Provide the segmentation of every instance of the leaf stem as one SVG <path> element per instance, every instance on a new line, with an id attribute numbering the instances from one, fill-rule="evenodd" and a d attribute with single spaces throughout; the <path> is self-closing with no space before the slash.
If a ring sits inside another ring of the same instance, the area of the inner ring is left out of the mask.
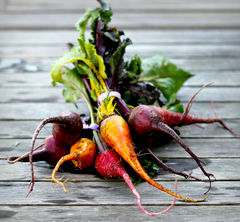
<path id="1" fill-rule="evenodd" d="M 67 78 L 62 77 L 64 81 L 68 82 L 69 84 L 77 90 L 84 99 L 87 104 L 88 107 L 90 112 L 91 124 L 96 124 L 94 116 L 93 108 L 90 101 L 88 96 L 86 95 L 77 87 L 71 82 L 66 79 Z M 93 131 L 93 134 L 98 147 L 99 151 L 102 152 L 105 150 L 99 138 L 99 136 L 96 131 Z"/>

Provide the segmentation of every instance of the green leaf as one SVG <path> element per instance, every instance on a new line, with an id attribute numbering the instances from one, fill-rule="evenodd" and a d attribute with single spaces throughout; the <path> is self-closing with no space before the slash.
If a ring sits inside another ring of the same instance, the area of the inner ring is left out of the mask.
<path id="1" fill-rule="evenodd" d="M 91 61 L 92 65 L 92 66 L 89 65 L 92 70 L 97 74 L 100 74 L 102 78 L 107 79 L 107 76 L 105 72 L 105 67 L 104 62 L 102 57 L 98 55 L 96 51 L 95 46 L 91 44 L 86 42 L 85 45 L 85 47 L 88 59 Z M 96 68 L 98 69 L 96 73 Z"/>
<path id="2" fill-rule="evenodd" d="M 164 96 L 167 100 L 168 102 L 170 99 L 171 95 L 176 94 L 173 92 L 175 92 L 174 88 L 175 84 L 174 80 L 170 78 L 166 77 L 167 78 L 158 78 L 154 80 L 150 81 L 151 82 L 162 92 Z"/>
<path id="3" fill-rule="evenodd" d="M 76 103 L 79 98 L 73 91 L 70 87 L 66 86 L 67 88 L 68 89 L 63 89 L 63 90 L 62 94 L 65 99 L 66 102 L 70 102 L 74 104 L 76 107 L 77 108 L 78 108 Z"/>
<path id="4" fill-rule="evenodd" d="M 160 169 L 158 165 L 154 162 L 147 159 L 141 159 L 143 160 L 139 160 L 141 165 L 142 165 L 143 168 L 149 176 L 150 177 L 152 178 L 159 170 Z M 134 171 L 131 171 L 130 169 L 129 174 L 131 179 L 133 183 L 137 184 L 137 183 L 141 182 L 142 178 Z"/>
<path id="5" fill-rule="evenodd" d="M 182 104 L 180 104 L 180 100 L 177 99 L 177 95 L 176 94 L 172 94 L 168 103 L 163 106 L 163 108 L 167 109 L 174 112 L 182 113 L 184 112 L 184 108 Z"/>
<path id="6" fill-rule="evenodd" d="M 16 141 L 12 144 L 16 147 L 21 143 Z"/>
<path id="7" fill-rule="evenodd" d="M 142 71 L 141 63 L 142 64 L 140 57 L 137 55 L 135 55 L 130 61 L 128 64 L 127 69 L 126 67 L 129 76 L 127 77 L 130 77 L 131 75 L 132 79 L 138 78 L 137 77 L 137 75 L 141 73 L 142 73 L 143 69 Z"/>
<path id="8" fill-rule="evenodd" d="M 111 20 L 112 13 L 111 8 L 109 4 L 101 0 L 99 0 L 100 4 L 101 4 L 102 10 L 101 9 L 100 14 L 102 19 L 106 24 L 110 22 Z"/>
<path id="9" fill-rule="evenodd" d="M 72 63 L 76 61 L 77 60 L 83 60 L 85 57 L 85 53 L 81 51 L 81 50 L 79 46 L 80 45 L 76 45 L 71 51 L 63 55 L 63 57 L 59 58 L 53 65 L 51 71 L 51 76 L 54 82 L 61 82 L 62 80 L 62 78 L 61 71 L 64 64 L 72 62 L 70 63 Z"/>
<path id="10" fill-rule="evenodd" d="M 101 86 L 99 82 L 96 78 L 96 77 L 92 71 L 92 69 L 83 62 L 80 62 L 76 67 L 78 71 L 79 74 L 84 74 L 88 76 L 93 82 L 94 84 L 97 88 L 101 88 Z M 97 96 L 93 88 L 92 88 L 91 92 L 91 96 L 94 101 L 96 101 L 98 97 Z"/>
<path id="11" fill-rule="evenodd" d="M 77 61 L 81 61 L 89 67 L 96 75 L 96 76 L 100 75 L 103 78 L 107 78 L 107 76 L 105 72 L 105 66 L 102 57 L 97 54 L 95 48 L 95 46 L 89 43 L 84 43 L 84 52 L 85 50 L 86 54 L 83 52 L 79 45 L 76 45 L 71 51 L 67 53 L 61 58 L 54 63 L 52 67 L 51 74 L 52 78 L 54 82 L 62 82 L 62 76 L 61 71 L 64 64 Z M 92 72 L 82 64 L 84 70 L 86 71 L 83 74 L 91 75 Z M 96 79 L 94 74 L 93 76 L 92 74 L 92 80 Z M 99 82 L 98 84 L 96 83 L 99 87 Z"/>
<path id="12" fill-rule="evenodd" d="M 121 46 L 119 46 L 112 56 L 110 58 L 108 62 L 110 69 L 111 74 L 113 77 L 113 79 L 118 78 L 122 78 L 120 77 L 122 76 L 118 75 L 122 70 L 124 67 L 124 63 L 123 56 L 125 53 L 125 49 L 128 45 L 132 44 L 131 40 L 130 39 L 126 39 Z"/>
<path id="13" fill-rule="evenodd" d="M 173 112 L 184 113 L 184 108 L 182 104 L 175 104 L 177 105 L 173 105 L 169 107 L 163 107 L 166 108 L 171 111 Z"/>
<path id="14" fill-rule="evenodd" d="M 164 56 L 160 55 L 155 55 L 157 56 L 151 57 L 143 61 L 142 64 L 143 73 L 141 74 L 140 81 L 149 81 L 156 85 L 162 92 L 165 98 L 169 101 L 172 94 L 176 94 L 178 91 L 183 85 L 185 81 L 189 78 L 193 76 L 194 75 L 190 73 L 186 71 L 185 71 L 169 61 Z"/>
<path id="15" fill-rule="evenodd" d="M 105 36 L 114 42 L 119 42 L 120 40 L 120 36 L 118 31 L 110 31 L 112 32 L 108 31 L 104 33 L 104 37 Z"/>
<path id="16" fill-rule="evenodd" d="M 79 32 L 81 39 L 82 37 L 85 42 L 85 31 L 88 21 L 91 16 L 93 12 L 93 10 L 92 10 L 88 8 L 87 7 L 85 14 L 80 18 L 75 25 L 76 30 Z"/>
<path id="17" fill-rule="evenodd" d="M 86 90 L 85 85 L 82 79 L 77 70 L 77 68 L 73 68 L 75 69 L 68 69 L 68 72 L 63 72 L 62 75 L 62 82 L 66 88 L 67 89 L 63 90 L 63 95 L 66 101 L 67 102 L 71 102 L 75 104 L 76 106 L 76 102 L 79 98 L 84 97 L 86 101 L 86 98 L 88 98 L 88 95 Z"/>

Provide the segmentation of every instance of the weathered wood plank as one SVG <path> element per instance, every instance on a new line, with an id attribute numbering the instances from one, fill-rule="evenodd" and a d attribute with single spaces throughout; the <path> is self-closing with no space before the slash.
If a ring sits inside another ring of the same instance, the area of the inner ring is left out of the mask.
<path id="1" fill-rule="evenodd" d="M 240 150 L 238 149 L 239 145 L 239 138 L 223 139 L 219 138 L 215 139 L 211 139 L 207 138 L 206 139 L 200 138 L 198 139 L 184 139 L 184 141 L 197 156 L 201 158 L 223 158 L 240 157 Z M 156 140 L 156 144 L 153 150 L 156 155 L 163 158 L 183 158 L 190 157 L 188 153 L 177 143 L 175 141 L 171 141 L 166 144 L 156 147 L 157 146 L 157 142 Z M 201 134 L 201 132 L 198 133 Z"/>
<path id="2" fill-rule="evenodd" d="M 49 72 L 41 72 L 31 73 L 23 72 L 13 73 L 9 74 L 6 69 L 4 72 L 0 73 L 1 76 L 0 81 L 0 87 L 9 88 L 9 87 L 13 88 L 18 87 L 30 87 L 28 88 L 37 87 L 48 87 L 52 86 L 51 83 L 52 79 Z M 195 76 L 191 78 L 184 83 L 184 86 L 189 86 L 200 87 L 210 82 L 214 82 L 214 86 L 229 86 L 234 87 L 232 86 L 238 87 L 240 84 L 240 71 L 217 71 L 219 72 L 211 71 L 194 71 Z"/>
<path id="3" fill-rule="evenodd" d="M 228 58 L 230 57 L 219 58 L 215 57 L 211 58 L 185 58 L 170 56 L 172 57 L 168 57 L 168 59 L 181 68 L 191 72 L 200 71 L 210 72 L 215 71 L 213 72 L 220 71 L 239 71 L 240 67 L 239 58 Z M 22 72 L 22 66 L 27 64 L 30 65 L 34 65 L 38 67 L 39 71 L 44 72 L 48 72 L 49 74 L 52 66 L 52 64 L 61 56 L 57 57 L 52 57 L 37 59 L 39 58 L 29 58 L 23 59 L 24 64 L 21 64 L 8 69 L 0 70 L 0 73 L 15 73 Z M 143 52 L 139 55 L 142 60 L 147 58 L 146 57 Z M 134 55 L 128 55 L 128 53 L 126 53 L 126 58 L 130 58 Z M 157 54 L 152 55 L 153 56 Z"/>
<path id="4" fill-rule="evenodd" d="M 225 158 L 213 159 L 207 158 L 209 159 L 202 159 L 205 164 L 204 168 L 206 172 L 214 174 L 217 181 L 236 180 L 240 181 L 240 174 L 236 170 L 239 165 L 239 158 Z M 9 164 L 4 160 L 0 160 L 0 165 L 2 171 L 0 177 L 0 181 L 4 181 L 8 182 L 13 181 L 17 182 L 22 181 L 31 181 L 31 172 L 29 163 L 21 163 Z M 193 175 L 193 176 L 207 180 L 209 179 L 204 176 L 202 172 L 193 159 L 184 159 L 176 158 L 178 159 L 170 158 L 172 159 L 163 158 L 166 165 L 184 173 Z M 62 181 L 67 180 L 72 182 L 81 181 L 79 182 L 88 181 L 102 181 L 104 180 L 93 168 L 82 170 L 70 171 L 73 173 L 67 172 L 69 171 L 63 172 L 59 171 L 56 175 L 57 178 L 63 178 Z M 54 167 L 50 167 L 46 162 L 41 161 L 41 162 L 34 163 L 35 180 L 42 181 L 51 181 L 51 175 Z M 163 181 L 168 180 L 174 180 L 176 176 L 164 170 L 160 169 L 158 173 L 154 178 L 154 180 Z M 186 180 L 183 176 L 177 176 L 177 179 L 183 181 L 188 182 L 193 179 Z M 203 183 L 206 188 L 209 184 L 207 183 Z"/>
<path id="5" fill-rule="evenodd" d="M 200 138 L 196 139 L 192 138 L 193 139 L 184 139 L 184 141 L 199 158 L 240 158 L 239 138 L 228 138 L 230 139 L 222 138 L 211 139 L 209 138 Z M 19 156 L 24 154 L 30 151 L 31 139 L 1 139 L 0 148 L 0 158 L 3 159 L 9 156 Z M 156 144 L 153 149 L 154 153 L 159 157 L 164 159 L 173 158 L 191 158 L 187 152 L 177 143 L 175 141 L 171 141 L 165 144 L 160 145 L 161 141 L 156 141 Z M 42 143 L 43 139 L 37 139 L 36 146 Z M 19 142 L 19 145 L 16 147 L 14 146 L 14 142 Z"/>
<path id="6" fill-rule="evenodd" d="M 198 44 L 188 45 L 184 44 L 178 45 L 173 44 L 169 45 L 161 45 L 145 44 L 147 45 L 139 44 L 134 44 L 127 47 L 126 52 L 127 50 L 127 55 L 132 57 L 136 54 L 140 55 L 144 55 L 146 57 L 155 56 L 153 55 L 162 54 L 168 57 L 188 57 L 192 58 L 195 57 L 199 58 L 204 57 L 202 58 L 211 57 L 226 57 L 240 57 L 240 45 L 233 45 L 219 44 L 221 45 L 216 44 L 212 45 L 206 44 Z M 69 51 L 69 50 L 66 44 L 60 46 L 26 46 L 4 47 L 0 47 L 0 54 L 4 55 L 4 58 L 23 58 L 21 59 L 36 57 L 40 58 L 55 57 L 60 57 L 64 54 Z"/>
<path id="7" fill-rule="evenodd" d="M 5 88 L 0 88 L 0 95 L 4 95 L 4 97 L 0 97 L 0 103 L 30 103 L 55 102 L 63 102 L 65 101 L 62 95 L 62 87 L 56 87 L 58 88 L 50 87 L 52 88 L 45 87 L 47 88 L 11 88 L 13 89 Z M 217 87 L 207 87 L 198 94 L 195 101 L 202 102 L 208 102 L 212 99 L 214 101 L 218 102 L 222 101 L 227 102 L 239 102 L 240 94 L 240 88 L 236 87 L 227 87 L 221 88 L 221 90 Z M 179 98 L 182 102 L 188 102 L 190 99 L 196 92 L 199 88 L 189 87 L 184 87 L 179 90 L 178 94 Z"/>
<path id="8" fill-rule="evenodd" d="M 46 205 L 89 205 L 93 206 L 98 205 L 135 205 L 136 201 L 131 191 L 124 182 L 116 181 L 108 181 L 104 182 L 76 182 L 68 183 L 66 188 L 68 193 L 65 193 L 61 187 L 51 183 L 41 182 L 37 183 L 34 191 L 26 199 L 26 195 L 28 190 L 28 182 L 7 182 L 9 183 L 0 182 L 0 186 L 5 191 L 0 193 L 1 205 L 39 205 L 37 204 Z M 205 202 L 200 203 L 196 203 L 177 201 L 175 205 L 208 205 L 239 204 L 240 198 L 236 191 L 240 185 L 238 181 L 232 183 L 222 181 L 212 183 L 212 190 L 210 195 Z M 153 205 L 171 204 L 173 197 L 165 193 L 159 191 L 145 182 L 136 185 L 136 188 L 139 192 L 141 196 L 143 204 Z M 178 193 L 191 198 L 202 198 L 204 197 L 203 193 L 208 189 L 208 185 L 201 182 L 187 182 L 178 181 Z M 162 185 L 174 191 L 174 184 L 172 180 L 171 182 L 161 182 Z M 53 187 L 55 192 L 51 191 Z"/>
<path id="9" fill-rule="evenodd" d="M 207 87 L 199 93 L 195 98 L 196 101 L 210 101 L 211 99 L 214 101 L 239 101 L 240 95 L 239 97 L 240 89 L 240 88 L 236 87 L 225 87 L 220 89 L 216 87 Z M 195 88 L 189 87 L 182 87 L 177 94 L 178 94 L 179 99 L 182 101 L 187 101 L 195 94 L 196 90 Z M 236 94 L 236 98 L 235 96 Z"/>
<path id="10" fill-rule="evenodd" d="M 229 2 L 219 1 L 216 5 L 216 1 L 213 0 L 209 1 L 191 1 L 187 0 L 177 1 L 161 1 L 151 0 L 146 2 L 142 1 L 138 1 L 132 0 L 130 1 L 124 0 L 120 2 L 111 0 L 108 0 L 108 2 L 111 6 L 114 12 L 119 11 L 158 11 L 162 12 L 171 11 L 204 11 L 202 12 L 211 11 L 221 11 L 239 10 L 240 6 L 239 2 L 235 0 L 227 1 Z M 84 1 L 80 1 L 72 0 L 67 3 L 63 1 L 37 1 L 33 3 L 27 0 L 23 1 L 11 0 L 7 7 L 7 12 L 26 12 L 30 11 L 43 12 L 45 13 L 49 11 L 83 11 L 86 7 L 94 8 L 99 7 L 99 2 L 92 0 Z"/>
<path id="11" fill-rule="evenodd" d="M 3 13 L 5 11 L 6 7 L 7 3 L 6 5 L 7 1 L 8 0 L 1 0 L 0 3 L 0 13 Z"/>
<path id="12" fill-rule="evenodd" d="M 214 82 L 214 86 L 239 86 L 240 82 L 240 72 L 236 71 L 216 71 L 218 72 L 213 71 L 209 72 L 201 71 L 194 71 L 195 76 L 186 81 L 184 85 L 187 86 L 200 86 L 204 85 L 209 82 Z"/>
<path id="13" fill-rule="evenodd" d="M 200 70 L 215 71 L 228 70 L 226 71 L 235 70 L 239 70 L 240 68 L 239 59 L 237 58 L 201 58 L 197 59 L 193 58 L 185 59 L 171 59 L 171 57 L 170 56 L 170 61 L 171 61 L 180 67 L 186 70 L 191 70 L 192 72 Z"/>
<path id="14" fill-rule="evenodd" d="M 223 13 L 225 14 L 217 13 L 143 13 L 136 13 L 132 14 L 124 13 L 115 13 L 110 24 L 110 25 L 118 28 L 119 29 L 188 29 L 238 29 L 240 26 L 240 17 L 239 13 L 234 12 L 232 13 Z M 44 29 L 74 29 L 74 25 L 80 18 L 83 15 L 78 13 L 64 14 L 17 14 L 13 16 L 10 14 L 0 14 L 0 29 L 12 30 L 13 29 L 39 30 Z"/>
<path id="15" fill-rule="evenodd" d="M 68 110 L 74 111 L 80 114 L 90 114 L 84 100 L 79 99 L 78 103 L 79 110 L 71 103 L 4 103 L 0 104 L 0 120 L 41 120 L 47 117 L 53 116 L 57 115 L 63 111 Z M 230 119 L 239 118 L 240 115 L 239 104 L 238 102 L 234 103 L 224 103 L 220 102 L 214 102 L 215 108 L 219 117 L 219 118 Z M 190 113 L 196 116 L 201 116 L 205 118 L 215 118 L 215 117 L 210 99 L 207 103 L 203 102 L 195 102 L 192 107 Z M 183 103 L 184 107 L 187 107 L 187 102 Z"/>
<path id="16" fill-rule="evenodd" d="M 5 88 L 0 89 L 0 93 L 4 93 L 0 95 L 5 95 L 4 97 L 0 98 L 0 101 L 3 102 L 19 103 L 26 102 L 36 103 L 49 102 L 63 102 L 65 101 L 63 97 L 62 96 L 62 88 L 59 87 L 55 88 L 51 87 L 53 88 L 15 88 L 9 89 Z"/>
<path id="17" fill-rule="evenodd" d="M 28 138 L 32 138 L 32 136 L 39 123 L 39 121 L 0 121 L 0 139 L 2 138 L 21 139 Z M 200 137 L 206 138 L 204 137 L 209 138 L 213 137 L 217 138 L 226 137 L 231 138 L 234 136 L 219 124 L 215 123 L 216 124 L 202 124 L 200 125 L 206 129 L 204 130 L 203 130 L 193 125 L 189 126 L 185 126 L 180 128 L 181 137 L 184 138 L 202 138 Z M 238 118 L 237 120 L 233 119 L 231 120 L 224 120 L 225 124 L 233 130 L 239 133 L 239 127 L 240 121 Z M 51 124 L 49 124 L 45 126 L 47 130 L 44 129 L 41 131 L 38 138 L 44 138 L 50 134 L 46 131 L 48 130 L 51 131 Z"/>
<path id="18" fill-rule="evenodd" d="M 23 72 L 18 72 L 20 73 L 9 74 L 11 75 L 7 74 L 1 73 L 0 83 L 0 87 L 4 87 L 11 88 L 22 86 L 20 87 L 30 87 L 28 88 L 37 87 L 51 87 L 52 78 L 51 77 L 50 72 L 36 72 L 31 73 Z"/>
<path id="19" fill-rule="evenodd" d="M 54 116 L 58 115 L 59 114 L 64 111 L 68 110 L 76 112 L 80 114 L 89 114 L 89 111 L 85 101 L 84 101 L 80 99 L 77 103 L 79 108 L 77 109 L 74 104 L 70 103 L 42 103 L 44 102 L 38 103 L 21 103 L 15 104 L 17 103 L 0 104 L 0 111 L 1 109 L 0 118 L 2 120 L 34 120 L 41 120 L 47 117 Z"/>
<path id="20" fill-rule="evenodd" d="M 1 206 L 0 215 L 3 220 L 11 221 L 26 221 L 26 218 L 31 221 L 39 221 L 38 218 L 42 218 L 42 215 L 50 221 L 66 220 L 72 221 L 79 220 L 87 222 L 98 221 L 112 221 L 114 216 L 114 221 L 127 221 L 138 222 L 144 220 L 150 222 L 162 220 L 163 222 L 176 221 L 176 217 L 180 221 L 186 221 L 199 222 L 203 221 L 207 222 L 214 221 L 222 221 L 237 222 L 240 216 L 239 205 L 211 206 L 212 205 L 204 206 L 198 205 L 186 206 L 178 204 L 174 206 L 169 212 L 160 216 L 150 217 L 141 212 L 138 207 L 129 205 L 125 206 L 116 206 L 112 205 L 108 206 L 68 206 L 64 205 L 52 206 L 41 206 L 41 211 L 39 210 L 39 206 Z M 151 212 L 158 212 L 166 208 L 166 206 L 145 206 L 145 209 Z"/>
<path id="21" fill-rule="evenodd" d="M 240 31 L 236 29 L 228 30 L 213 30 L 209 29 L 210 30 L 145 30 L 128 30 L 124 31 L 126 37 L 130 38 L 133 42 L 133 44 L 184 44 L 201 44 L 205 43 L 212 44 L 240 44 Z M 23 31 L 19 30 L 0 30 L 0 38 L 1 40 L 0 45 L 2 46 L 17 45 L 15 46 L 27 45 L 31 45 L 34 47 L 38 45 L 60 45 L 65 46 L 69 42 L 76 44 L 79 33 L 75 30 L 27 30 Z M 88 39 L 90 32 L 89 30 L 86 30 L 86 39 Z"/>

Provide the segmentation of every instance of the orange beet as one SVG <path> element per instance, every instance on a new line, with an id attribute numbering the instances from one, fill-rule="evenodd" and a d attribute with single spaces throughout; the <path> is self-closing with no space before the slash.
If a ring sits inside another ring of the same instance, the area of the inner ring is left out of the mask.
<path id="1" fill-rule="evenodd" d="M 70 150 L 70 154 L 63 156 L 59 161 L 55 167 L 52 173 L 52 180 L 56 182 L 57 184 L 61 184 L 62 185 L 65 192 L 66 192 L 66 189 L 63 183 L 59 181 L 55 178 L 56 173 L 63 162 L 71 160 L 75 166 L 81 169 L 84 168 L 90 167 L 94 161 L 97 150 L 97 147 L 95 143 L 91 140 L 87 138 L 81 138 L 72 145 Z"/>

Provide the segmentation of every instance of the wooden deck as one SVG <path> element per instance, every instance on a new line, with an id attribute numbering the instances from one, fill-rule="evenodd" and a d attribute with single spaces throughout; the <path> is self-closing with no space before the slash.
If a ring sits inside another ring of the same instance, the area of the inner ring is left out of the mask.
<path id="1" fill-rule="evenodd" d="M 206 201 L 201 203 L 191 203 L 178 200 L 171 211 L 159 217 L 149 217 L 140 211 L 131 192 L 122 180 L 105 180 L 98 176 L 90 174 L 58 173 L 58 176 L 71 179 L 66 183 L 67 193 L 59 186 L 51 182 L 50 176 L 53 169 L 44 162 L 34 163 L 36 181 L 35 188 L 28 198 L 25 198 L 31 176 L 29 163 L 7 164 L 5 158 L 14 155 L 20 155 L 29 151 L 31 138 L 35 129 L 41 120 L 47 117 L 57 115 L 64 110 L 71 110 L 80 113 L 89 113 L 84 101 L 79 101 L 79 111 L 71 104 L 65 103 L 61 93 L 62 87 L 54 88 L 51 85 L 50 69 L 53 62 L 68 50 L 66 44 L 68 42 L 76 43 L 78 35 L 74 28 L 74 24 L 84 12 L 86 7 L 99 7 L 96 0 L 51 0 L 0 0 L 0 67 L 6 62 L 16 62 L 17 64 L 5 69 L 0 69 L 0 164 L 1 168 L 0 179 L 0 221 L 7 221 L 169 221 L 240 221 L 240 172 L 240 149 L 239 140 L 218 124 L 204 125 L 205 131 L 195 126 L 187 126 L 179 129 L 182 137 L 186 143 L 206 164 L 205 170 L 214 174 L 217 180 L 213 183 L 210 195 Z M 127 49 L 128 56 L 138 54 L 142 59 L 158 54 L 162 54 L 181 67 L 195 74 L 178 93 L 179 99 L 186 105 L 191 96 L 204 84 L 214 80 L 214 84 L 204 89 L 196 98 L 192 111 L 195 115 L 209 118 L 215 116 L 211 104 L 212 99 L 219 117 L 232 129 L 240 134 L 240 0 L 150 0 L 146 1 L 128 0 L 108 0 L 114 12 L 112 25 L 124 30 L 126 36 L 130 37 L 134 44 Z M 195 176 L 203 176 L 194 162 L 177 143 L 171 142 L 154 151 L 169 165 L 186 173 L 190 169 Z M 142 197 L 142 203 L 149 212 L 157 212 L 171 204 L 173 197 L 161 192 L 144 182 L 135 186 Z M 179 181 L 178 186 L 178 193 L 193 198 L 202 198 L 208 188 L 208 184 L 178 177 Z M 160 169 L 155 179 L 169 189 L 174 189 L 175 176 Z M 36 143 L 40 144 L 45 136 L 50 134 L 43 129 Z M 23 71 L 28 65 L 39 68 L 36 72 Z M 45 128 L 51 130 L 51 124 Z M 14 142 L 20 143 L 16 148 Z"/>

